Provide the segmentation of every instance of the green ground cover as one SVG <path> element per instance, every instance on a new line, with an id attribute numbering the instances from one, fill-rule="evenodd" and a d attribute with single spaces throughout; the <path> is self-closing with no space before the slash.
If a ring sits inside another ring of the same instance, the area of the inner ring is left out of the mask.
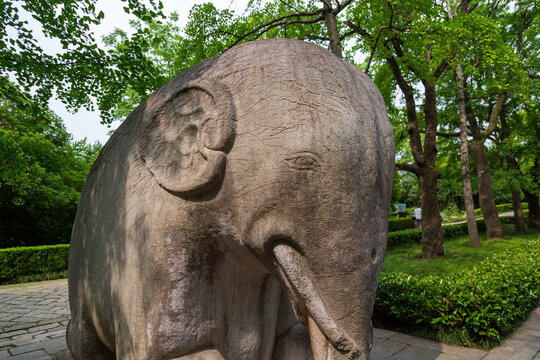
<path id="1" fill-rule="evenodd" d="M 504 225 L 506 239 L 486 240 L 485 233 L 480 235 L 480 239 L 482 244 L 482 248 L 473 249 L 469 245 L 469 240 L 468 236 L 464 236 L 444 241 L 445 256 L 441 259 L 427 260 L 422 259 L 421 245 L 418 243 L 392 247 L 388 248 L 384 261 L 383 272 L 402 272 L 411 275 L 445 275 L 469 268 L 477 264 L 481 261 L 491 256 L 516 247 L 528 240 L 536 239 L 540 235 L 538 231 L 529 230 L 528 235 L 516 235 L 512 225 Z"/>
<path id="2" fill-rule="evenodd" d="M 512 225 L 505 225 L 506 240 L 487 240 L 482 236 L 482 249 L 469 248 L 467 236 L 460 236 L 445 240 L 445 258 L 433 260 L 422 260 L 420 243 L 397 245 L 388 248 L 378 288 L 372 323 L 376 326 L 448 343 L 488 349 L 498 345 L 507 336 L 520 325 L 532 309 L 540 305 L 540 237 L 538 231 L 529 231 L 529 235 L 515 235 Z"/>

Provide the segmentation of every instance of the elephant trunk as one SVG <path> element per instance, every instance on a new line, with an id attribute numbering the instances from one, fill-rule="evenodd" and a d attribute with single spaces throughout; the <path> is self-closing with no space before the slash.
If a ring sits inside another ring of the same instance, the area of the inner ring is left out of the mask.
<path id="1" fill-rule="evenodd" d="M 326 260 L 321 260 L 321 268 L 326 268 L 326 274 L 314 276 L 319 267 L 312 263 L 311 269 L 304 256 L 290 246 L 281 244 L 274 247 L 273 251 L 277 264 L 278 272 L 289 294 L 290 299 L 298 319 L 309 327 L 314 360 L 367 360 L 372 342 L 372 328 L 370 319 L 377 282 L 373 283 L 374 276 L 378 274 L 378 270 L 369 270 L 375 266 L 361 267 L 345 272 L 329 265 L 328 256 Z"/>

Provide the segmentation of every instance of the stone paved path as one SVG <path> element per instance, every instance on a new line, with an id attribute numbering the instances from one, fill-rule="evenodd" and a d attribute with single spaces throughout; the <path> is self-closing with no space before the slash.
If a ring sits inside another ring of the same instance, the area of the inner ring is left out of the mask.
<path id="1" fill-rule="evenodd" d="M 66 279 L 16 285 L 0 286 L 0 360 L 36 360 L 69 359 L 65 338 L 65 330 L 69 317 Z M 443 344 L 391 331 L 379 329 L 374 330 L 374 345 L 369 359 L 376 360 L 540 360 L 540 308 L 537 308 L 517 331 L 499 347 L 495 348 L 489 352 Z"/>
<path id="2" fill-rule="evenodd" d="M 65 331 L 69 318 L 67 280 L 55 280 L 35 283 L 0 286 L 0 359 L 20 360 L 41 359 L 52 359 L 51 355 L 55 355 L 66 349 Z"/>

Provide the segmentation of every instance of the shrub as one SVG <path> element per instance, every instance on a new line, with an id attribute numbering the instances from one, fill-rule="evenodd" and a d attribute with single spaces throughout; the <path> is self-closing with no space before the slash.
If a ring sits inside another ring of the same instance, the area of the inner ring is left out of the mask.
<path id="1" fill-rule="evenodd" d="M 412 229 L 400 231 L 390 232 L 388 234 L 388 241 L 387 246 L 392 247 L 410 244 L 415 243 L 420 243 L 422 235 L 421 228 L 417 229 Z M 468 234 L 467 223 L 453 225 L 443 226 L 444 236 L 445 241 L 451 239 Z M 477 220 L 478 231 L 485 231 L 486 228 L 483 220 Z"/>
<path id="2" fill-rule="evenodd" d="M 512 331 L 538 303 L 540 299 L 540 238 L 528 242 L 518 247 L 487 259 L 474 268 L 443 277 L 433 276 L 424 277 L 408 275 L 401 273 L 383 273 L 380 279 L 374 311 L 374 320 L 380 324 L 390 324 L 394 327 L 402 326 L 411 331 L 422 329 L 423 332 L 433 334 L 435 339 L 440 341 L 452 338 L 454 342 L 466 345 L 479 345 L 485 347 L 491 347 L 499 343 L 503 337 Z"/>
<path id="3" fill-rule="evenodd" d="M 420 228 L 416 228 L 418 229 L 413 229 L 391 232 L 388 233 L 388 238 L 387 247 L 393 247 L 415 243 L 419 243 L 421 240 L 422 233 Z"/>
<path id="4" fill-rule="evenodd" d="M 499 213 L 502 212 L 507 212 L 512 211 L 512 204 L 499 204 L 501 205 L 496 205 L 497 210 Z M 482 209 L 480 208 L 474 210 L 475 215 L 478 216 L 482 215 Z M 528 203 L 522 203 L 522 209 L 524 210 L 528 209 Z"/>
<path id="5" fill-rule="evenodd" d="M 30 247 L 18 247 L 14 248 L 0 249 L 0 281 L 4 282 L 20 276 L 26 275 L 48 273 L 56 273 L 65 271 L 68 267 L 68 261 L 69 245 L 64 244 L 58 245 L 49 245 Z"/>
<path id="6" fill-rule="evenodd" d="M 496 208 L 498 212 L 507 212 L 512 210 L 512 204 L 499 204 L 501 205 L 496 205 Z"/>
<path id="7" fill-rule="evenodd" d="M 389 221 L 389 230 L 387 231 L 391 232 L 403 230 L 412 229 L 412 219 L 411 217 L 408 217 L 404 218 L 390 218 Z"/>
<path id="8" fill-rule="evenodd" d="M 501 222 L 504 224 L 515 224 L 515 217 L 513 216 L 508 216 L 506 217 L 500 217 Z M 525 221 L 525 223 L 527 223 L 528 215 L 528 210 L 523 210 L 524 217 Z"/>

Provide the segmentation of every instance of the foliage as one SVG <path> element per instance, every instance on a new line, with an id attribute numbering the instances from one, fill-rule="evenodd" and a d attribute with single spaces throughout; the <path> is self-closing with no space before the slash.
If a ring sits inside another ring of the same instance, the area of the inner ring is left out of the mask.
<path id="1" fill-rule="evenodd" d="M 389 232 L 388 235 L 388 240 L 387 247 L 389 248 L 409 245 L 414 244 L 420 244 L 422 236 L 422 231 L 421 227 L 416 229 L 412 229 L 399 231 Z M 443 226 L 444 240 L 452 239 L 460 236 L 467 235 L 468 232 L 467 227 L 467 223 L 462 223 L 462 224 Z M 482 219 L 477 221 L 478 231 L 485 231 L 485 224 Z"/>
<path id="2" fill-rule="evenodd" d="M 411 216 L 406 218 L 390 218 L 389 221 L 389 226 L 388 230 L 389 232 L 393 232 L 403 230 L 412 229 L 412 220 Z"/>
<path id="3" fill-rule="evenodd" d="M 421 328 L 434 335 L 436 340 L 446 340 L 450 338 L 463 345 L 477 345 L 488 348 L 496 345 L 519 324 L 530 311 L 537 306 L 540 299 L 540 239 L 536 239 L 485 260 L 472 268 L 444 276 L 416 276 L 403 273 L 383 272 L 380 279 L 374 310 L 374 319 L 380 324 L 390 324 L 405 327 L 410 330 Z"/>
<path id="4" fill-rule="evenodd" d="M 49 245 L 30 247 L 20 247 L 0 249 L 0 281 L 4 282 L 15 278 L 19 276 L 44 273 L 58 273 L 67 270 L 68 266 L 69 244 L 60 244 L 58 245 Z"/>
<path id="5" fill-rule="evenodd" d="M 21 275 L 6 281 L 0 281 L 0 284 L 19 284 L 33 282 L 37 282 L 51 280 L 64 279 L 68 279 L 68 269 L 58 272 L 33 274 L 27 275 Z"/>
<path id="6" fill-rule="evenodd" d="M 504 239 L 486 239 L 484 232 L 479 233 L 483 243 L 481 248 L 470 248 L 467 234 L 458 235 L 454 238 L 445 238 L 445 257 L 432 261 L 423 261 L 421 257 L 421 249 L 418 242 L 411 243 L 401 246 L 388 247 L 383 268 L 383 272 L 403 272 L 410 275 L 444 275 L 453 273 L 470 268 L 485 259 L 495 254 L 517 246 L 521 244 L 525 241 L 534 239 L 538 236 L 538 232 L 533 230 L 528 235 L 516 235 L 512 230 L 513 227 L 508 224 L 505 228 L 509 235 Z"/>
<path id="7" fill-rule="evenodd" d="M 11 86 L 11 100 L 0 96 L 0 248 L 29 245 L 68 243 L 71 232 L 71 228 L 82 188 L 90 167 L 102 146 L 98 143 L 89 146 L 85 141 L 71 142 L 71 138 L 60 119 L 50 111 L 37 105 L 28 94 L 18 93 L 16 87 Z"/>
<path id="8" fill-rule="evenodd" d="M 130 23 L 136 35 L 129 35 L 125 30 L 117 29 L 103 39 L 122 71 L 118 78 L 121 88 L 115 82 L 108 85 L 99 97 L 106 99 L 108 119 L 122 120 L 132 112 L 134 108 L 171 78 L 192 66 L 208 58 L 219 55 L 234 45 L 260 38 L 272 38 L 279 37 L 303 39 L 321 31 L 321 24 L 304 25 L 292 24 L 283 28 L 275 28 L 249 35 L 251 28 L 291 11 L 291 7 L 307 10 L 313 9 L 313 4 L 305 5 L 300 0 L 293 5 L 280 2 L 269 2 L 263 6 L 252 2 L 247 13 L 237 17 L 232 10 L 218 10 L 211 2 L 194 5 L 190 11 L 188 23 L 182 28 L 177 25 L 179 15 L 173 11 L 165 21 L 150 18 L 137 20 Z M 144 64 L 144 77 L 139 69 Z"/>
<path id="9" fill-rule="evenodd" d="M 508 203 L 506 204 L 502 204 L 496 205 L 496 208 L 499 213 L 505 212 L 509 212 L 513 210 L 512 208 L 512 204 Z M 476 216 L 482 215 L 482 209 L 480 208 L 474 210 Z M 524 210 L 528 209 L 528 203 L 522 203 L 522 209 Z"/>
<path id="10" fill-rule="evenodd" d="M 118 82 L 126 70 L 121 67 L 129 63 L 129 70 L 138 77 L 148 77 L 148 63 L 143 61 L 138 57 L 145 45 L 143 32 L 136 32 L 133 37 L 139 40 L 138 45 L 126 59 L 100 49 L 90 28 L 104 20 L 109 21 L 103 11 L 96 11 L 95 0 L 28 0 L 22 1 L 6 0 L 0 7 L 0 60 L 0 69 L 3 74 L 0 83 L 0 96 L 6 96 L 10 91 L 4 74 L 14 73 L 17 81 L 27 93 L 35 86 L 37 100 L 41 106 L 45 106 L 47 102 L 54 94 L 71 109 L 85 108 L 93 109 L 92 97 L 96 97 L 100 109 L 104 110 L 103 115 L 107 118 L 110 99 L 104 90 L 114 85 L 123 89 L 123 84 Z M 139 0 L 122 0 L 125 4 L 124 9 L 126 13 L 131 14 L 144 21 L 148 21 L 161 15 L 162 2 L 154 0 L 147 0 L 148 5 Z M 45 37 L 56 40 L 63 49 L 56 54 L 49 54 L 42 49 L 28 21 L 29 20 L 38 22 Z"/>

